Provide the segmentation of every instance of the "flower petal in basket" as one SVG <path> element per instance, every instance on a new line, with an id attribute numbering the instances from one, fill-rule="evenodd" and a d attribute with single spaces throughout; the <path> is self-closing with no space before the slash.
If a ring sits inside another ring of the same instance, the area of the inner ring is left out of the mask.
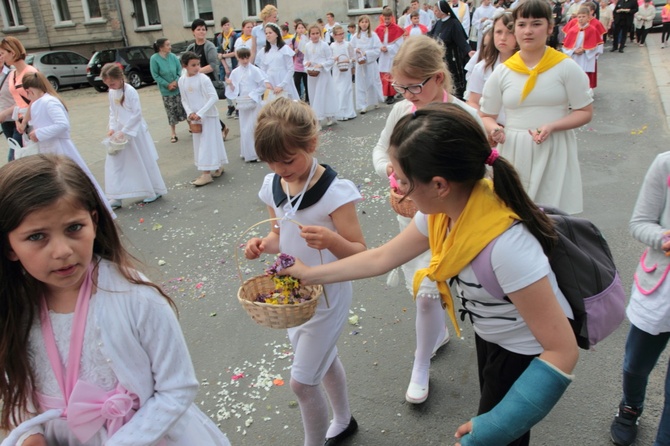
<path id="1" fill-rule="evenodd" d="M 245 310 L 256 323 L 271 328 L 283 329 L 298 326 L 308 321 L 314 315 L 320 296 L 323 292 L 323 287 L 319 285 L 301 286 L 301 295 L 312 297 L 304 303 L 280 305 L 256 302 L 257 297 L 261 294 L 271 293 L 275 287 L 271 277 L 266 275 L 259 275 L 246 280 L 238 290 L 238 299 Z"/>

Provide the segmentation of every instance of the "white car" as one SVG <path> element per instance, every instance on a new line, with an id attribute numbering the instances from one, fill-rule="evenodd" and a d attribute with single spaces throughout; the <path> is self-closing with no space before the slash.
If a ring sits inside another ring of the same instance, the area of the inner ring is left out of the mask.
<path id="1" fill-rule="evenodd" d="M 28 54 L 26 58 L 26 63 L 32 65 L 45 75 L 55 90 L 58 91 L 60 87 L 69 86 L 77 88 L 82 85 L 88 85 L 86 74 L 87 65 L 89 60 L 82 55 L 71 51 L 61 50 L 40 52 Z"/>

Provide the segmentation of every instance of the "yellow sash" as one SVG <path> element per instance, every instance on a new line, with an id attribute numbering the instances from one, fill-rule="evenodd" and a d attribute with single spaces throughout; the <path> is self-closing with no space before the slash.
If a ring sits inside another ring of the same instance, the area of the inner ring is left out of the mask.
<path id="1" fill-rule="evenodd" d="M 253 37 L 252 35 L 248 35 L 242 34 L 240 37 L 243 42 L 245 42 L 252 38 Z"/>
<path id="2" fill-rule="evenodd" d="M 447 280 L 457 275 L 496 237 L 503 233 L 519 217 L 496 196 L 490 180 L 482 179 L 477 182 L 463 211 L 449 231 L 449 218 L 444 214 L 432 214 L 428 216 L 428 225 L 429 241 L 432 257 L 428 267 L 417 271 L 413 280 L 413 286 L 415 297 L 423 279 L 427 277 L 436 283 L 450 318 L 459 337 L 460 331 L 455 312 L 453 300 Z"/>
<path id="3" fill-rule="evenodd" d="M 529 75 L 529 77 L 524 86 L 521 97 L 520 103 L 524 101 L 525 99 L 535 86 L 538 75 L 550 69 L 569 56 L 550 47 L 546 47 L 543 57 L 534 69 L 529 69 L 523 61 L 519 51 L 505 61 L 504 63 L 507 67 L 516 72 Z"/>

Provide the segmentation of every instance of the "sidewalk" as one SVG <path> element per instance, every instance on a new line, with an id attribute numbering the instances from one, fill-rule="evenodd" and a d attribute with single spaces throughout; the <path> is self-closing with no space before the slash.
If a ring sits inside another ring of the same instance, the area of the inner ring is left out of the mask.
<path id="1" fill-rule="evenodd" d="M 666 123 L 670 129 L 670 48 L 661 49 L 661 35 L 657 32 L 647 34 L 646 45 L 650 62 L 659 92 L 659 97 L 663 107 L 666 117 Z M 636 45 L 638 44 L 629 42 L 628 45 Z"/>

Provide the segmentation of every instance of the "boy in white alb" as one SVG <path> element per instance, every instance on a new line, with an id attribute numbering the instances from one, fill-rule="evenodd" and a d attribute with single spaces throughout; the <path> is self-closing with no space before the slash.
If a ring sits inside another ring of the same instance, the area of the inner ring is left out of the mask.
<path id="1" fill-rule="evenodd" d="M 261 108 L 262 96 L 265 90 L 271 88 L 264 72 L 250 63 L 251 51 L 247 48 L 241 48 L 235 52 L 239 66 L 233 70 L 230 76 L 226 81 L 226 97 L 232 100 L 236 100 L 236 107 L 239 112 L 241 142 L 240 146 L 242 158 L 247 162 L 257 162 L 258 158 L 255 150 L 254 129 L 256 118 Z"/>

